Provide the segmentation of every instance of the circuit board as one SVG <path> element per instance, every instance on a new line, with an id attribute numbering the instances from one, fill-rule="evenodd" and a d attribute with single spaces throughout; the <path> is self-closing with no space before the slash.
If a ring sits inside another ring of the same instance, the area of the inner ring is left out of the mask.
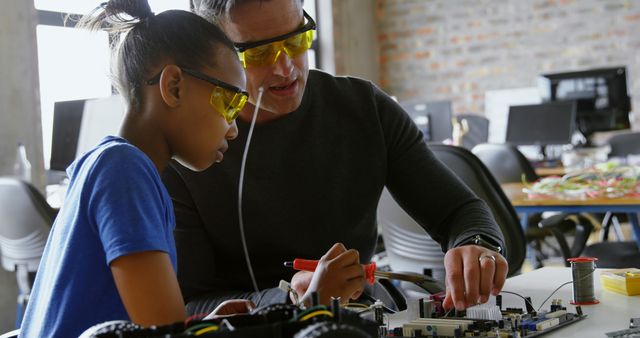
<path id="1" fill-rule="evenodd" d="M 585 318 L 580 307 L 576 307 L 577 313 L 570 313 L 558 300 L 554 300 L 548 310 L 535 312 L 529 300 L 526 309 L 518 308 L 508 308 L 502 309 L 500 305 L 479 305 L 460 312 L 446 311 L 442 308 L 442 295 L 432 295 L 427 299 L 420 299 L 408 302 L 408 310 L 391 314 L 385 312 L 386 307 L 378 301 L 371 305 L 360 304 L 342 305 L 335 299 L 330 307 L 317 304 L 306 309 L 290 304 L 274 304 L 253 311 L 249 314 L 232 316 L 209 320 L 196 320 L 158 327 L 143 328 L 131 323 L 106 324 L 81 337 L 104 338 L 132 338 L 136 337 L 155 338 L 177 338 L 197 336 L 216 338 L 229 338 L 233 337 L 314 338 L 344 337 L 357 338 L 420 337 L 470 337 L 532 338 L 541 336 L 564 326 L 575 323 Z"/>
<path id="2" fill-rule="evenodd" d="M 534 311 L 532 306 L 527 305 L 526 309 L 518 308 L 510 308 L 502 309 L 500 305 L 481 305 L 458 312 L 454 312 L 452 316 L 441 308 L 441 298 L 432 296 L 430 299 L 420 299 L 408 304 L 409 308 L 406 312 L 391 316 L 395 318 L 389 322 L 386 337 L 483 337 L 528 338 L 538 337 L 560 328 L 577 322 L 586 318 L 580 307 L 576 307 L 577 313 L 570 312 L 562 304 L 560 300 L 554 300 L 548 310 Z"/>

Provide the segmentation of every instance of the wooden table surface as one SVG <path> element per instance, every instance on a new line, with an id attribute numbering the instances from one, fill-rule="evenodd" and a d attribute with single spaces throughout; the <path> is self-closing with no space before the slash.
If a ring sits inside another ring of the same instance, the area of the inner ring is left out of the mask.
<path id="1" fill-rule="evenodd" d="M 535 168 L 534 169 L 536 174 L 541 177 L 552 176 L 561 176 L 565 175 L 568 171 L 565 167 L 537 167 Z"/>
<path id="2" fill-rule="evenodd" d="M 561 198 L 551 197 L 529 198 L 527 193 L 523 192 L 524 185 L 521 183 L 506 183 L 501 185 L 502 188 L 514 207 L 529 206 L 591 206 L 598 205 L 602 206 L 613 205 L 640 205 L 640 198 L 631 198 L 627 197 L 619 198 L 604 198 L 600 197 L 596 198 L 573 198 L 563 197 Z"/>

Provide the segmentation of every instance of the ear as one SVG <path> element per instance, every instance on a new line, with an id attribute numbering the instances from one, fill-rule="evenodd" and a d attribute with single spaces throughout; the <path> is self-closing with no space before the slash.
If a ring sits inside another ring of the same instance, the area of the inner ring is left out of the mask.
<path id="1" fill-rule="evenodd" d="M 164 68 L 159 81 L 160 94 L 163 100 L 169 107 L 175 107 L 179 105 L 184 89 L 184 74 L 178 66 L 174 65 L 169 65 Z"/>

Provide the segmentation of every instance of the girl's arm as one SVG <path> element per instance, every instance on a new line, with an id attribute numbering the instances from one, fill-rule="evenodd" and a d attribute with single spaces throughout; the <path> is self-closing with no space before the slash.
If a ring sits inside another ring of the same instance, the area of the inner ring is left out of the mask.
<path id="1" fill-rule="evenodd" d="M 184 303 L 175 273 L 167 253 L 160 251 L 146 251 L 120 257 L 112 261 L 110 266 L 120 296 L 132 322 L 144 326 L 168 324 L 184 320 L 186 316 Z"/>

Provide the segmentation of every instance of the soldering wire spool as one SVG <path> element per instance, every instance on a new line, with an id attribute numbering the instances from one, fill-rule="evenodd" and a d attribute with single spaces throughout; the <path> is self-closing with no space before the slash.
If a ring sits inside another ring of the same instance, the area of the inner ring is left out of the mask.
<path id="1" fill-rule="evenodd" d="M 600 302 L 595 298 L 594 283 L 594 274 L 596 266 L 595 262 L 598 258 L 590 257 L 579 257 L 575 258 L 566 259 L 571 263 L 573 282 L 573 299 L 570 303 L 573 305 L 588 305 L 597 304 Z"/>

